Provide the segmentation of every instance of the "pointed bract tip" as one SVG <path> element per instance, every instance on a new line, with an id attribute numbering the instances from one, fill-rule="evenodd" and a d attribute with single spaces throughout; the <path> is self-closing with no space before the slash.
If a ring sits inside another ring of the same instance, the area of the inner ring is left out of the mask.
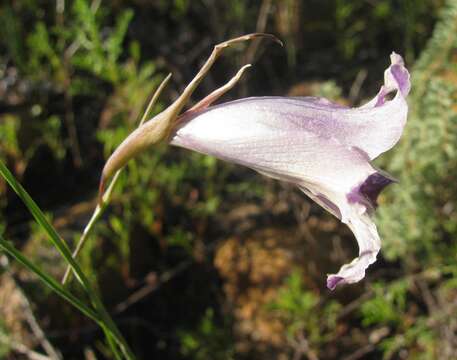
<path id="1" fill-rule="evenodd" d="M 261 38 L 259 37 L 267 38 L 275 42 L 281 46 L 284 47 L 284 45 L 282 41 L 274 35 L 273 34 L 265 33 L 253 33 L 245 35 L 245 39 L 248 40 L 256 38 Z"/>

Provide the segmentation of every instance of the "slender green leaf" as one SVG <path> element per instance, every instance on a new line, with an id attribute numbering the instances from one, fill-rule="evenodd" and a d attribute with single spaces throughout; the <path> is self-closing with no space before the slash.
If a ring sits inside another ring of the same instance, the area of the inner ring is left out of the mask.
<path id="1" fill-rule="evenodd" d="M 37 222 L 48 235 L 50 240 L 71 267 L 87 292 L 92 296 L 90 287 L 87 279 L 79 266 L 73 258 L 70 250 L 68 246 L 53 227 L 35 202 L 26 191 L 18 182 L 2 161 L 0 159 L 0 173 L 21 199 L 27 207 Z"/>
<path id="2" fill-rule="evenodd" d="M 122 335 L 109 315 L 94 289 L 92 289 L 88 280 L 80 267 L 72 256 L 70 249 L 47 219 L 36 203 L 19 183 L 0 159 L 0 173 L 21 199 L 27 207 L 37 222 L 45 231 L 48 235 L 51 241 L 74 271 L 78 279 L 89 296 L 93 304 L 100 319 L 99 324 L 102 328 L 107 338 L 109 344 L 115 354 L 119 351 L 113 346 L 113 342 L 109 340 L 115 339 L 124 355 L 128 359 L 134 359 L 134 356 Z M 28 265 L 32 264 L 18 252 L 16 251 L 17 260 L 21 262 L 25 260 Z M 3 241 L 3 246 L 6 244 Z"/>
<path id="3" fill-rule="evenodd" d="M 35 265 L 28 259 L 10 243 L 8 242 L 0 235 L 0 248 L 6 252 L 29 270 L 38 276 L 43 283 L 60 296 L 68 302 L 80 310 L 84 314 L 99 324 L 100 320 L 98 313 L 97 315 L 94 310 L 88 307 L 77 298 L 64 288 L 58 282 Z"/>
<path id="4" fill-rule="evenodd" d="M 8 169 L 0 159 L 0 173 L 21 199 L 27 207 L 38 223 L 48 234 L 50 236 L 51 240 L 57 248 L 62 254 L 65 258 L 65 252 L 71 255 L 70 250 L 66 243 L 62 240 L 53 227 L 48 221 L 37 205 L 34 201 L 28 194 L 25 190 L 17 181 L 13 175 Z"/>

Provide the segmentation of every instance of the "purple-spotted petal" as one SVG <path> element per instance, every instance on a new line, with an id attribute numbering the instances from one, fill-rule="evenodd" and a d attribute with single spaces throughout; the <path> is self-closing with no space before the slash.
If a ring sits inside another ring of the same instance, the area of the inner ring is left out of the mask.
<path id="1" fill-rule="evenodd" d="M 372 174 L 368 175 L 362 183 L 354 188 L 344 196 L 340 193 L 333 193 L 321 186 L 317 187 L 313 185 L 308 185 L 307 189 L 301 186 L 301 189 L 312 199 L 340 219 L 343 223 L 347 224 L 354 234 L 357 240 L 359 247 L 359 256 L 350 263 L 342 266 L 338 273 L 328 276 L 327 283 L 328 288 L 332 290 L 339 284 L 348 284 L 357 282 L 364 278 L 366 269 L 375 261 L 380 248 L 380 239 L 375 225 L 371 219 L 370 215 L 376 203 L 377 196 L 382 189 L 393 181 L 391 178 L 386 176 L 382 173 L 375 170 Z"/>
<path id="2" fill-rule="evenodd" d="M 349 226 L 356 237 L 359 247 L 359 256 L 350 263 L 343 266 L 337 274 L 328 276 L 327 286 L 332 289 L 338 284 L 358 282 L 362 279 L 368 266 L 374 262 L 380 249 L 380 238 L 370 216 L 376 205 L 376 199 L 381 190 L 394 180 L 372 166 L 370 161 L 393 146 L 400 139 L 406 120 L 408 107 L 405 98 L 410 90 L 409 75 L 399 54 L 392 54 L 390 67 L 386 70 L 384 84 L 377 96 L 364 106 L 357 108 L 343 107 L 319 98 L 296 98 L 274 97 L 247 98 L 210 107 L 204 110 L 184 114 L 178 127 L 171 140 L 171 144 L 215 156 L 221 159 L 249 167 L 267 176 L 296 184 L 310 197 Z M 395 90 L 395 96 L 390 101 L 386 95 Z"/>
<path id="3" fill-rule="evenodd" d="M 337 274 L 328 275 L 327 284 L 328 288 L 332 290 L 339 284 L 349 284 L 358 282 L 365 277 L 366 270 L 371 264 L 375 262 L 381 246 L 380 239 L 377 231 L 376 226 L 370 218 L 368 208 L 363 204 L 357 203 L 348 207 L 351 209 L 349 214 L 344 222 L 348 225 L 356 237 L 359 247 L 359 256 L 350 263 L 342 266 Z"/>

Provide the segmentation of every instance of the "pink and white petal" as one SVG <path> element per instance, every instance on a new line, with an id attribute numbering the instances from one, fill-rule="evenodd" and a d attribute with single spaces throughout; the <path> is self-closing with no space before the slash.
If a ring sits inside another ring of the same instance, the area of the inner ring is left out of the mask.
<path id="1" fill-rule="evenodd" d="M 354 187 L 362 183 L 374 170 L 363 152 L 340 143 L 339 139 L 331 137 L 325 137 L 315 132 L 304 129 L 298 132 L 295 126 L 286 121 L 281 126 L 276 122 L 269 122 L 268 114 L 263 111 L 238 106 L 232 102 L 224 106 L 214 107 L 207 110 L 194 117 L 178 129 L 171 141 L 172 144 L 217 157 L 224 160 L 249 167 L 273 177 L 298 184 L 310 183 L 315 184 L 324 184 L 328 187 L 347 194 Z M 247 114 L 251 117 L 248 121 L 243 117 Z"/>
<path id="2" fill-rule="evenodd" d="M 384 74 L 384 84 L 376 96 L 369 102 L 361 107 L 348 110 L 348 112 L 343 114 L 340 120 L 346 124 L 346 130 L 344 135 L 349 143 L 367 153 L 370 159 L 374 159 L 381 154 L 389 150 L 397 143 L 401 136 L 407 120 L 408 106 L 406 98 L 410 90 L 410 76 L 407 70 L 404 66 L 403 59 L 398 54 L 392 53 L 391 58 L 391 64 Z M 386 96 L 393 91 L 398 91 L 392 100 L 388 100 Z"/>
<path id="3" fill-rule="evenodd" d="M 350 263 L 343 266 L 337 274 L 329 275 L 327 283 L 331 290 L 341 283 L 354 283 L 362 279 L 368 266 L 375 261 L 380 248 L 380 239 L 370 215 L 376 206 L 376 198 L 382 189 L 395 180 L 371 166 L 370 160 L 394 146 L 401 136 L 406 120 L 408 108 L 405 98 L 410 90 L 409 75 L 400 56 L 393 53 L 391 57 L 392 65 L 385 71 L 385 83 L 376 97 L 366 105 L 355 109 L 346 108 L 318 98 L 295 98 L 269 97 L 241 99 L 182 116 L 179 127 L 172 136 L 171 144 L 215 156 L 221 159 L 249 167 L 267 176 L 296 184 L 310 197 L 349 226 L 356 237 L 359 247 L 359 256 Z M 387 93 L 397 90 L 396 96 L 391 100 L 386 99 Z"/>
<path id="4" fill-rule="evenodd" d="M 356 206 L 352 205 L 352 210 L 346 222 L 347 224 L 355 235 L 359 246 L 359 256 L 350 263 L 342 266 L 337 274 L 328 275 L 327 280 L 327 286 L 331 291 L 339 284 L 350 284 L 358 282 L 364 278 L 366 270 L 369 266 L 375 262 L 381 246 L 379 237 L 376 226 L 371 219 L 362 205 Z"/>
<path id="5" fill-rule="evenodd" d="M 334 290 L 338 284 L 350 284 L 355 283 L 361 280 L 365 277 L 365 272 L 370 265 L 375 262 L 381 246 L 380 239 L 375 225 L 370 216 L 370 209 L 369 205 L 365 199 L 359 202 L 354 202 L 346 197 L 342 194 L 329 191 L 321 187 L 318 189 L 308 185 L 306 189 L 301 188 L 309 196 L 320 205 L 336 216 L 340 218 L 343 223 L 347 224 L 356 237 L 359 249 L 359 256 L 350 263 L 343 265 L 337 274 L 328 275 L 327 286 L 330 290 Z"/>
<path id="6" fill-rule="evenodd" d="M 328 275 L 327 284 L 328 288 L 332 290 L 339 284 L 349 284 L 358 282 L 365 277 L 366 270 L 371 264 L 375 262 L 381 246 L 380 239 L 375 225 L 370 216 L 370 214 L 376 203 L 376 197 L 384 187 L 392 182 L 391 178 L 386 176 L 382 173 L 377 171 L 372 174 L 361 184 L 357 186 L 348 194 L 344 194 L 330 190 L 323 185 L 317 186 L 308 184 L 306 188 L 302 186 L 299 187 L 312 199 L 324 208 L 336 216 L 340 218 L 343 223 L 347 224 L 354 234 L 356 238 L 359 248 L 359 256 L 350 263 L 343 265 L 337 274 Z"/>
<path id="7" fill-rule="evenodd" d="M 197 118 L 210 116 L 214 117 L 218 127 L 222 125 L 217 119 L 224 119 L 224 126 L 232 125 L 242 127 L 237 129 L 231 128 L 227 135 L 236 134 L 238 130 L 245 129 L 250 123 L 255 122 L 258 127 L 262 126 L 271 131 L 275 129 L 288 131 L 313 133 L 317 136 L 337 139 L 341 144 L 359 149 L 372 159 L 393 147 L 399 140 L 406 122 L 408 109 L 405 97 L 409 91 L 409 75 L 399 55 L 393 54 L 391 58 L 393 64 L 385 71 L 385 83 L 376 97 L 366 105 L 358 108 L 348 108 L 333 103 L 325 99 L 300 97 L 299 98 L 269 97 L 246 98 L 214 106 L 206 110 L 191 114 L 184 114 L 180 120 L 183 124 L 194 122 Z M 386 100 L 386 95 L 393 90 L 399 90 L 393 100 Z M 201 128 L 206 134 L 214 128 Z M 230 118 L 237 120 L 235 122 L 227 120 Z"/>
<path id="8" fill-rule="evenodd" d="M 265 175 L 281 180 L 297 184 L 306 194 L 349 226 L 354 233 L 359 244 L 359 257 L 350 264 L 343 266 L 339 273 L 329 277 L 329 284 L 332 289 L 338 283 L 352 283 L 362 279 L 368 266 L 375 261 L 380 245 L 376 229 L 369 217 L 369 213 L 380 190 L 390 182 L 372 178 L 379 172 L 372 167 L 366 155 L 357 149 L 342 145 L 337 139 L 318 136 L 311 132 L 299 132 L 282 130 L 270 127 L 258 121 L 247 122 L 243 127 L 236 116 L 232 117 L 217 117 L 209 112 L 200 115 L 178 131 L 173 139 L 172 144 L 218 157 L 222 159 L 252 168 Z"/>

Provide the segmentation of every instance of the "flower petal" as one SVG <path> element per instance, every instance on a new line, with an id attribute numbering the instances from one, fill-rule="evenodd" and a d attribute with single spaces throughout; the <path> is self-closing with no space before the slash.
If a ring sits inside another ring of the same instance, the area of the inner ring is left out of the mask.
<path id="1" fill-rule="evenodd" d="M 359 246 L 359 256 L 350 263 L 342 266 L 337 274 L 328 275 L 327 282 L 327 286 L 331 291 L 339 284 L 350 284 L 358 282 L 365 277 L 365 272 L 369 265 L 375 262 L 378 253 L 380 249 L 380 238 L 377 231 L 376 226 L 361 205 L 360 207 L 353 207 L 350 215 L 348 215 L 347 224 L 355 235 Z"/>
<path id="2" fill-rule="evenodd" d="M 310 197 L 349 226 L 356 237 L 359 247 L 359 256 L 350 263 L 343 266 L 337 274 L 329 275 L 326 285 L 333 290 L 338 284 L 359 282 L 365 275 L 366 268 L 375 261 L 380 248 L 380 239 L 370 215 L 376 206 L 376 199 L 383 188 L 395 180 L 370 165 L 372 159 L 391 148 L 399 139 L 406 121 L 408 107 L 405 98 L 409 91 L 409 75 L 400 56 L 393 53 L 391 57 L 392 65 L 386 70 L 384 85 L 376 97 L 364 106 L 354 109 L 343 107 L 320 98 L 295 98 L 273 97 L 248 98 L 222 104 L 199 111 L 187 113 L 181 116 L 179 125 L 171 140 L 171 144 L 215 156 L 221 159 L 249 167 L 265 175 L 295 184 Z M 389 101 L 386 96 L 390 91 L 398 91 L 393 99 Z"/>
<path id="3" fill-rule="evenodd" d="M 338 274 L 329 277 L 329 287 L 333 288 L 338 283 L 353 283 L 363 278 L 367 267 L 374 262 L 381 246 L 376 228 L 368 215 L 380 190 L 390 182 L 372 167 L 366 155 L 357 149 L 343 145 L 336 139 L 317 136 L 313 132 L 287 130 L 269 127 L 257 121 L 240 121 L 238 116 L 226 116 L 219 110 L 204 112 L 178 131 L 171 143 L 252 168 L 265 175 L 281 180 L 297 184 L 306 194 L 349 226 L 354 233 L 359 244 L 359 257 L 350 264 L 343 267 Z"/>
<path id="4" fill-rule="evenodd" d="M 383 188 L 393 182 L 392 178 L 383 172 L 375 171 L 366 178 L 364 182 L 352 189 L 345 197 L 340 194 L 332 192 L 322 186 L 316 187 L 312 185 L 307 187 L 299 186 L 310 198 L 348 225 L 354 234 L 359 246 L 359 256 L 353 260 L 350 264 L 343 265 L 337 274 L 329 275 L 327 281 L 328 288 L 332 290 L 339 284 L 348 284 L 357 282 L 364 278 L 367 267 L 375 261 L 380 248 L 380 239 L 375 225 L 370 218 L 370 214 L 376 205 L 376 198 Z"/>
<path id="5" fill-rule="evenodd" d="M 335 138 L 342 144 L 360 149 L 372 160 L 394 146 L 401 136 L 407 117 L 408 107 L 405 98 L 409 91 L 409 75 L 400 56 L 394 53 L 391 57 L 392 65 L 385 71 L 385 83 L 376 97 L 364 106 L 357 108 L 347 108 L 321 98 L 307 97 L 288 98 L 284 97 L 258 97 L 242 99 L 218 105 L 207 109 L 215 119 L 210 121 L 217 122 L 217 118 L 235 118 L 236 123 L 224 121 L 224 126 L 232 126 L 234 130 L 224 135 L 235 134 L 237 125 L 245 129 L 252 122 L 261 123 L 265 128 L 285 130 L 299 132 L 304 131 L 328 138 Z M 195 117 L 206 116 L 204 112 L 193 114 L 186 114 L 181 118 L 182 123 L 193 122 Z M 399 90 L 393 100 L 387 100 L 386 95 L 395 90 Z M 206 124 L 197 131 L 213 132 L 212 127 L 208 128 Z"/>

